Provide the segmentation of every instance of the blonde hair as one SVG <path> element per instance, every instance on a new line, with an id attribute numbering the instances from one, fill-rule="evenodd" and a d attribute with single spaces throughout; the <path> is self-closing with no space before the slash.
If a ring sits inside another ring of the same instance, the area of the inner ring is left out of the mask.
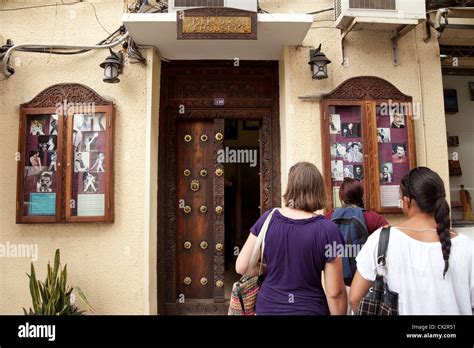
<path id="1" fill-rule="evenodd" d="M 292 166 L 289 171 L 287 188 L 283 198 L 287 207 L 298 209 L 308 212 L 313 212 L 325 208 L 327 197 L 323 178 L 316 166 L 308 162 L 299 162 Z"/>

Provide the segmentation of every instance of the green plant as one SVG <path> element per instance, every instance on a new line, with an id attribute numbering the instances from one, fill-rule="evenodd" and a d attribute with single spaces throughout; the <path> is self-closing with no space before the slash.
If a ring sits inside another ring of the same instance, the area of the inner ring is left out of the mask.
<path id="1" fill-rule="evenodd" d="M 89 304 L 83 292 L 79 287 L 67 285 L 67 263 L 61 271 L 60 266 L 60 250 L 56 249 L 53 269 L 48 261 L 47 269 L 47 276 L 44 282 L 36 279 L 36 274 L 33 262 L 31 264 L 31 274 L 27 274 L 29 278 L 29 285 L 33 308 L 29 308 L 28 312 L 23 308 L 25 315 L 81 315 L 86 311 L 80 311 L 76 305 L 71 302 L 71 295 L 74 290 L 91 312 L 95 310 Z"/>

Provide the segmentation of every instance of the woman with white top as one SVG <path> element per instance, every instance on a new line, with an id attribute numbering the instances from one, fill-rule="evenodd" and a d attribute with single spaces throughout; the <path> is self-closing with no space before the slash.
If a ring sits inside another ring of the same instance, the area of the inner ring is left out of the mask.
<path id="1" fill-rule="evenodd" d="M 419 167 L 412 170 L 401 181 L 400 190 L 403 213 L 409 218 L 404 222 L 392 227 L 386 257 L 386 280 L 390 289 L 399 294 L 399 314 L 406 315 L 472 315 L 474 304 L 474 240 L 451 230 L 450 211 L 443 182 L 439 175 L 426 167 Z M 360 301 L 376 278 L 377 250 L 381 228 L 371 235 L 357 257 L 357 271 L 351 286 L 350 302 L 353 309 L 357 310 Z"/>

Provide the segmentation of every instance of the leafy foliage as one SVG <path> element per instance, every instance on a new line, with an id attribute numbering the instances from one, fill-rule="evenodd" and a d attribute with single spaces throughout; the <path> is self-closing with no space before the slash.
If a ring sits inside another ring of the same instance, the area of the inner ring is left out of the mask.
<path id="1" fill-rule="evenodd" d="M 67 264 L 60 270 L 60 250 L 56 249 L 54 263 L 52 268 L 49 261 L 47 267 L 47 276 L 44 282 L 37 280 L 34 266 L 31 262 L 31 273 L 27 274 L 29 278 L 29 285 L 33 308 L 29 308 L 29 310 L 23 309 L 25 315 L 81 315 L 86 311 L 80 311 L 76 305 L 70 300 L 74 297 L 73 290 L 90 310 L 95 311 L 89 304 L 87 299 L 82 291 L 79 287 L 72 287 L 67 284 Z"/>

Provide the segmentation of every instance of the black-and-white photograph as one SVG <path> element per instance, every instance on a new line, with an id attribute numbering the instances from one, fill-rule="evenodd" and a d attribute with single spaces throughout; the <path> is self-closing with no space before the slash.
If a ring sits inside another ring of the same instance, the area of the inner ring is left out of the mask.
<path id="1" fill-rule="evenodd" d="M 393 182 L 393 164 L 389 162 L 385 162 L 387 163 L 383 163 L 380 168 L 380 175 L 381 183 L 384 184 L 389 184 Z"/>
<path id="2" fill-rule="evenodd" d="M 392 113 L 390 116 L 391 128 L 400 129 L 405 128 L 405 119 L 403 114 L 397 113 Z"/>
<path id="3" fill-rule="evenodd" d="M 364 169 L 362 165 L 355 165 L 353 166 L 354 170 L 354 178 L 359 180 L 363 180 L 364 178 Z"/>
<path id="4" fill-rule="evenodd" d="M 337 157 L 346 157 L 347 153 L 347 151 L 348 145 L 345 143 L 337 143 L 336 146 L 336 151 Z"/>
<path id="5" fill-rule="evenodd" d="M 89 153 L 87 152 L 76 152 L 74 158 L 74 171 L 77 172 L 84 172 L 88 170 L 89 170 Z"/>
<path id="6" fill-rule="evenodd" d="M 57 136 L 47 136 L 43 135 L 38 137 L 38 144 L 39 150 L 44 152 L 48 151 L 52 151 L 56 150 L 57 146 Z"/>
<path id="7" fill-rule="evenodd" d="M 80 145 L 82 144 L 83 134 L 81 131 L 73 129 L 73 141 L 74 151 L 76 152 L 80 151 Z"/>
<path id="8" fill-rule="evenodd" d="M 339 160 L 334 160 L 332 161 L 331 162 L 331 171 L 332 179 L 335 181 L 342 181 L 343 179 L 343 161 Z"/>
<path id="9" fill-rule="evenodd" d="M 90 162 L 91 166 L 90 167 L 90 171 L 97 172 L 105 172 L 105 153 L 95 151 L 90 153 Z"/>
<path id="10" fill-rule="evenodd" d="M 352 138 L 359 138 L 361 135 L 361 127 L 360 123 L 354 123 L 350 122 L 352 123 L 342 123 L 342 135 L 343 137 Z"/>
<path id="11" fill-rule="evenodd" d="M 93 116 L 93 126 L 92 130 L 95 131 L 105 131 L 106 129 L 106 118 L 105 114 L 99 114 Z"/>
<path id="12" fill-rule="evenodd" d="M 83 192 L 86 193 L 97 193 L 98 191 L 98 183 L 99 185 L 98 178 L 98 174 L 95 174 L 88 171 L 85 171 L 83 175 Z"/>
<path id="13" fill-rule="evenodd" d="M 98 149 L 98 132 L 83 132 L 82 135 L 82 150 L 83 152 L 87 152 L 94 151 Z"/>
<path id="14" fill-rule="evenodd" d="M 346 178 L 354 178 L 353 169 L 353 165 L 344 165 L 343 172 L 343 177 Z"/>
<path id="15" fill-rule="evenodd" d="M 57 152 L 55 151 L 49 151 L 47 154 L 48 158 L 47 159 L 48 171 L 57 171 Z"/>
<path id="16" fill-rule="evenodd" d="M 335 159 L 337 156 L 337 143 L 332 143 L 330 149 L 330 153 L 331 159 Z"/>
<path id="17" fill-rule="evenodd" d="M 76 130 L 81 131 L 92 131 L 92 116 L 90 115 L 77 114 L 75 115 L 74 116 L 74 124 L 73 128 Z"/>
<path id="18" fill-rule="evenodd" d="M 52 192 L 53 191 L 52 187 L 53 177 L 53 173 L 49 171 L 43 171 L 38 175 L 37 188 L 37 192 L 48 193 Z"/>
<path id="19" fill-rule="evenodd" d="M 30 151 L 29 154 L 29 165 L 37 169 L 41 169 L 42 166 L 41 155 L 40 151 Z"/>
<path id="20" fill-rule="evenodd" d="M 378 143 L 389 143 L 391 142 L 390 129 L 391 128 L 377 128 L 377 135 Z"/>
<path id="21" fill-rule="evenodd" d="M 396 144 L 392 144 L 392 163 L 406 163 L 407 161 L 407 145 L 405 144 L 398 144 L 394 143 Z"/>
<path id="22" fill-rule="evenodd" d="M 58 135 L 58 115 L 52 115 L 50 116 L 49 131 L 49 135 Z"/>
<path id="23" fill-rule="evenodd" d="M 35 118 L 30 120 L 30 134 L 33 135 L 44 135 L 44 123 L 42 119 Z"/>
<path id="24" fill-rule="evenodd" d="M 329 127 L 330 134 L 341 134 L 341 126 L 340 115 L 336 114 L 330 114 L 329 117 L 329 123 L 330 129 Z"/>
<path id="25" fill-rule="evenodd" d="M 347 161 L 353 163 L 358 163 L 363 162 L 363 158 L 362 145 L 360 142 L 355 142 L 351 143 L 348 143 L 348 149 L 347 153 L 346 158 Z"/>

